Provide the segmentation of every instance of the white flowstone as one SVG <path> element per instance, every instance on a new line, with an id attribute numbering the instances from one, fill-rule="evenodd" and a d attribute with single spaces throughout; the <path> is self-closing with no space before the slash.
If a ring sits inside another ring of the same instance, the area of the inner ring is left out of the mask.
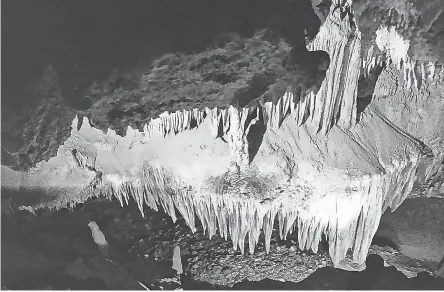
<path id="1" fill-rule="evenodd" d="M 152 151 L 153 139 L 167 139 L 162 137 L 149 139 L 137 131 L 128 131 L 126 137 L 118 137 L 110 130 L 106 134 L 91 127 L 86 119 L 78 132 L 75 120 L 73 124 L 73 140 L 78 144 L 80 140 L 89 141 L 87 145 L 95 145 L 96 149 L 80 146 L 78 152 L 88 158 L 92 153 L 96 159 L 82 159 L 87 162 L 94 161 L 94 166 L 104 173 L 102 178 L 90 192 L 115 196 L 123 205 L 128 204 L 130 196 L 136 201 L 142 213 L 145 204 L 156 210 L 159 205 L 176 221 L 175 207 L 179 211 L 193 232 L 195 228 L 194 217 L 196 213 L 210 239 L 219 230 L 221 236 L 227 239 L 230 235 L 234 249 L 244 250 L 244 243 L 248 235 L 249 249 L 253 253 L 262 229 L 265 235 L 265 245 L 268 253 L 275 217 L 279 218 L 279 234 L 284 239 L 295 225 L 298 229 L 300 248 L 316 251 L 323 233 L 327 236 L 333 261 L 338 262 L 343 259 L 348 249 L 353 249 L 353 260 L 363 262 L 382 213 L 389 206 L 396 208 L 405 198 L 412 186 L 419 159 L 412 156 L 408 162 L 402 154 L 399 161 L 394 159 L 388 164 L 387 158 L 396 156 L 384 152 L 383 145 L 404 139 L 403 145 L 411 145 L 413 152 L 416 145 L 386 122 L 375 109 L 372 117 L 364 117 L 364 124 L 341 138 L 343 132 L 338 126 L 333 128 L 333 136 L 346 144 L 342 145 L 334 141 L 332 145 L 323 146 L 319 137 L 311 137 L 312 143 L 306 144 L 301 134 L 310 135 L 305 126 L 298 129 L 297 112 L 293 111 L 279 127 L 280 116 L 287 111 L 291 94 L 285 94 L 278 106 L 268 105 L 270 130 L 264 139 L 269 140 L 270 133 L 282 137 L 298 137 L 289 149 L 301 149 L 300 162 L 304 159 L 311 161 L 316 154 L 312 150 L 335 151 L 351 144 L 346 141 L 347 137 L 357 135 L 350 141 L 358 141 L 363 137 L 369 138 L 357 144 L 370 146 L 377 140 L 371 136 L 375 129 L 388 133 L 387 138 L 379 139 L 380 145 L 374 149 L 377 160 L 369 164 L 369 175 L 352 175 L 342 170 L 340 161 L 324 162 L 341 168 L 326 170 L 305 169 L 301 163 L 297 179 L 279 184 L 283 192 L 266 184 L 264 190 L 249 187 L 249 180 L 255 181 L 259 176 L 246 177 L 229 171 L 229 165 L 213 178 L 227 175 L 221 184 L 222 188 L 214 188 L 215 182 L 205 182 L 205 175 L 195 182 L 187 177 L 185 172 L 170 173 L 169 168 L 173 166 L 152 160 L 145 154 L 146 161 L 140 161 L 137 154 L 143 147 Z M 231 106 L 227 114 L 232 143 L 228 143 L 228 163 L 238 153 L 243 153 L 238 140 L 243 140 L 248 111 L 239 112 Z M 215 109 L 206 117 L 214 121 L 201 125 L 201 131 L 214 132 L 215 120 L 224 123 Z M 346 165 L 353 167 L 350 163 L 357 163 L 357 167 L 364 170 L 366 164 L 360 161 L 367 155 L 367 151 L 350 156 Z M 183 136 L 186 132 L 170 135 L 170 140 L 177 136 L 180 141 L 185 141 Z M 116 168 L 112 161 L 127 162 Z M 74 141 L 68 140 L 66 144 L 74 146 Z M 292 129 L 293 133 L 285 133 L 284 129 Z M 343 151 L 358 151 L 352 148 Z M 377 171 L 379 166 L 386 171 Z M 323 158 L 327 153 L 320 153 Z"/>
<path id="2" fill-rule="evenodd" d="M 409 40 L 405 40 L 396 30 L 395 26 L 390 27 L 380 26 L 376 32 L 376 43 L 379 49 L 384 52 L 387 51 L 395 64 L 397 65 L 398 69 L 401 67 L 401 62 L 405 62 L 408 58 L 408 54 L 407 54 L 410 44 Z"/>
<path id="3" fill-rule="evenodd" d="M 436 77 L 435 73 L 437 65 L 436 62 L 425 62 L 411 59 L 408 54 L 410 43 L 409 39 L 404 39 L 397 31 L 395 26 L 388 27 L 380 26 L 376 33 L 376 43 L 380 51 L 384 54 L 386 54 L 389 62 L 393 62 L 396 66 L 398 70 L 402 70 L 407 89 L 415 88 L 416 90 L 420 90 L 422 85 L 427 81 L 433 81 Z M 362 67 L 364 70 L 364 77 L 370 71 L 372 66 L 369 64 L 367 56 L 367 61 L 363 61 Z M 368 56 L 373 54 L 373 45 L 367 52 Z"/>

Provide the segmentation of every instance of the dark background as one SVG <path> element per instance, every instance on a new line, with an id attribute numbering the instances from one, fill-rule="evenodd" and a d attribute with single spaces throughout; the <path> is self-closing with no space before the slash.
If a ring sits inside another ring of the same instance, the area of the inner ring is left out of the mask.
<path id="1" fill-rule="evenodd" d="M 152 59 L 166 52 L 196 52 L 201 51 L 210 44 L 222 33 L 235 32 L 247 37 L 259 29 L 268 27 L 283 36 L 293 45 L 303 45 L 305 28 L 310 36 L 314 36 L 319 28 L 320 22 L 314 13 L 309 0 L 256 1 L 248 0 L 243 1 L 165 0 L 32 0 L 3 0 L 1 4 L 2 18 L 2 111 L 18 111 L 39 98 L 33 92 L 33 85 L 40 80 L 46 68 L 51 64 L 57 74 L 63 97 L 69 99 L 79 98 L 93 81 L 107 78 L 113 70 L 125 70 L 148 67 Z"/>

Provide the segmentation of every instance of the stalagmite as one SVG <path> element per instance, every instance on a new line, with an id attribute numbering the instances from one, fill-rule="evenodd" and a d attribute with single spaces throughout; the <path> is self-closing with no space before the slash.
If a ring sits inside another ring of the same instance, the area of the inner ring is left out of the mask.
<path id="1" fill-rule="evenodd" d="M 91 229 L 92 235 L 94 241 L 97 245 L 100 251 L 105 257 L 109 257 L 109 246 L 102 231 L 101 231 L 99 227 L 95 221 L 90 221 L 88 224 L 89 228 Z"/>
<path id="2" fill-rule="evenodd" d="M 181 260 L 180 248 L 177 244 L 174 248 L 173 255 L 173 263 L 172 267 L 179 275 L 183 273 L 182 263 Z"/>

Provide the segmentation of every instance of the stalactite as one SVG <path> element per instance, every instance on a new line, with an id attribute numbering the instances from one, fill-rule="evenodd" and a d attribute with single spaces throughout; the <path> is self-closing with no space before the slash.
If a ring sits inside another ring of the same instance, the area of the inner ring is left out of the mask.
<path id="1" fill-rule="evenodd" d="M 405 40 L 397 31 L 396 27 L 386 27 L 382 26 L 377 30 L 376 42 L 381 52 L 379 54 L 375 51 L 373 46 L 368 50 L 366 58 L 363 58 L 362 63 L 362 67 L 365 78 L 376 65 L 382 66 L 384 61 L 388 64 L 393 63 L 396 67 L 402 73 L 406 88 L 420 90 L 423 84 L 429 81 L 433 81 L 436 77 L 436 69 L 440 67 L 436 62 L 413 60 L 408 56 L 409 40 Z M 374 62 L 370 62 L 375 58 L 381 61 Z"/>
<path id="2" fill-rule="evenodd" d="M 395 209 L 403 202 L 412 189 L 420 158 L 409 156 L 402 160 L 393 159 L 390 166 L 378 161 L 384 170 L 379 174 L 368 175 L 360 178 L 347 177 L 356 189 L 352 195 L 346 191 L 348 185 L 343 185 L 343 191 L 322 190 L 308 194 L 304 188 L 279 195 L 265 201 L 241 194 L 241 187 L 224 190 L 225 185 L 217 189 L 194 189 L 157 164 L 145 163 L 139 177 L 125 177 L 104 172 L 102 178 L 84 191 L 91 195 L 114 196 L 122 206 L 129 203 L 129 199 L 133 197 L 143 217 L 145 205 L 157 211 L 160 205 L 173 221 L 177 220 L 176 208 L 192 231 L 196 231 L 196 215 L 202 225 L 203 232 L 211 238 L 218 232 L 225 240 L 231 239 L 234 249 L 243 253 L 248 239 L 249 252 L 253 253 L 259 241 L 260 233 L 264 233 L 266 253 L 270 252 L 270 243 L 276 217 L 280 238 L 285 240 L 288 234 L 297 230 L 299 248 L 317 252 L 323 233 L 328 240 L 330 254 L 334 263 L 339 263 L 351 248 L 354 262 L 363 263 L 382 214 L 388 207 Z M 356 119 L 356 89 L 361 65 L 365 75 L 386 60 L 393 61 L 404 74 L 407 83 L 419 87 L 422 80 L 435 78 L 439 65 L 432 63 L 420 64 L 403 57 L 397 58 L 389 54 L 380 56 L 372 46 L 361 63 L 360 56 L 360 32 L 350 24 L 352 15 L 341 18 L 339 10 L 335 11 L 333 7 L 317 38 L 307 46 L 312 50 L 323 50 L 329 53 L 331 60 L 327 75 L 318 93 L 312 93 L 302 98 L 288 92 L 276 103 L 268 102 L 254 108 L 235 109 L 232 105 L 225 109 L 214 108 L 183 110 L 172 113 L 166 112 L 144 125 L 142 133 L 129 127 L 123 140 L 143 142 L 160 136 L 175 135 L 201 125 L 205 120 L 209 123 L 212 137 L 225 136 L 231 152 L 230 159 L 235 169 L 231 169 L 227 175 L 229 182 L 234 181 L 233 173 L 240 173 L 248 168 L 249 159 L 247 135 L 251 126 L 262 116 L 267 129 L 275 131 L 281 127 L 284 120 L 290 118 L 295 120 L 298 127 L 305 123 L 314 127 L 313 135 L 322 129 L 325 133 L 337 124 L 343 130 L 354 126 Z M 76 162 L 79 168 L 91 168 L 98 172 L 103 170 L 96 162 L 96 153 L 90 149 L 75 148 L 81 138 L 91 143 L 96 141 L 86 135 L 93 130 L 85 116 L 80 124 L 76 117 L 72 126 L 72 138 L 61 151 L 69 149 L 69 154 Z M 428 171 L 427 177 L 438 171 L 439 160 Z M 109 130 L 106 137 L 116 137 L 115 131 Z M 309 203 L 301 200 L 310 196 Z M 316 187 L 309 184 L 308 189 Z"/>
<path id="3" fill-rule="evenodd" d="M 175 207 L 182 216 L 192 231 L 196 230 L 194 218 L 196 214 L 201 223 L 203 230 L 210 238 L 218 232 L 225 239 L 231 239 L 234 249 L 244 252 L 245 241 L 248 240 L 249 252 L 253 253 L 259 240 L 259 235 L 263 232 L 265 240 L 265 250 L 269 253 L 272 232 L 276 217 L 279 223 L 279 236 L 283 239 L 296 228 L 298 233 L 298 244 L 300 248 L 317 252 L 323 233 L 326 237 L 330 247 L 329 251 L 334 263 L 339 263 L 345 256 L 348 250 L 352 249 L 354 262 L 363 263 L 379 222 L 379 218 L 387 207 L 396 208 L 405 198 L 412 188 L 420 160 L 419 156 L 400 161 L 393 160 L 391 165 L 384 165 L 385 173 L 362 178 L 358 186 L 358 191 L 352 196 L 346 194 L 344 185 L 344 193 L 330 194 L 316 194 L 316 200 L 306 204 L 294 197 L 305 197 L 302 190 L 300 195 L 283 194 L 270 201 L 262 202 L 252 196 L 239 195 L 239 189 L 234 189 L 235 192 L 218 187 L 213 190 L 190 189 L 188 185 L 182 183 L 158 165 L 144 165 L 141 179 L 126 179 L 105 174 L 99 186 L 89 191 L 94 192 L 100 191 L 109 196 L 110 193 L 118 199 L 121 205 L 128 204 L 129 196 L 135 200 L 142 214 L 144 205 L 156 210 L 160 206 L 176 221 Z M 218 129 L 221 122 L 223 130 L 234 131 L 233 138 L 250 126 L 245 124 L 250 111 L 238 111 L 232 107 L 225 110 L 207 110 L 206 118 L 214 119 Z M 293 97 L 291 93 L 287 93 L 277 105 L 265 104 L 261 109 L 268 118 L 268 128 L 280 127 L 281 120 L 294 105 L 297 109 L 300 105 L 292 103 Z M 318 204 L 327 198 L 331 198 L 331 206 L 339 205 L 338 210 L 325 213 L 316 209 Z M 348 209 L 340 206 L 345 204 L 351 204 Z M 228 181 L 235 179 L 228 175 Z M 232 123 L 233 115 L 237 122 Z"/>

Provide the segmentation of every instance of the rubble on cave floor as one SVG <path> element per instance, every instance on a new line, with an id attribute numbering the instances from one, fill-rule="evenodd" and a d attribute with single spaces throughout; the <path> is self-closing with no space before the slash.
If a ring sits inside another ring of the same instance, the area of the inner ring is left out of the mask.
<path id="1" fill-rule="evenodd" d="M 295 252 L 297 243 L 271 241 L 271 254 L 265 254 L 264 245 L 260 246 L 257 254 L 245 256 L 232 250 L 228 242 L 217 236 L 211 240 L 203 234 L 201 226 L 193 236 L 185 225 L 183 219 L 174 224 L 168 216 L 159 212 L 149 211 L 143 219 L 134 203 L 122 209 L 116 201 L 96 199 L 79 206 L 72 211 L 64 210 L 57 211 L 39 210 L 35 216 L 25 211 L 19 211 L 4 218 L 2 231 L 7 239 L 2 246 L 3 264 L 7 264 L 8 268 L 2 270 L 4 288 L 18 289 L 39 288 L 71 289 L 80 288 L 96 287 L 100 289 L 136 289 L 141 288 L 137 281 L 143 282 L 148 288 L 167 289 L 180 287 L 180 278 L 172 268 L 173 252 L 175 245 L 179 245 L 185 274 L 191 279 L 227 287 L 244 280 L 259 280 L 268 278 L 286 281 L 300 281 L 318 268 L 332 263 L 326 253 L 319 255 Z M 103 232 L 110 246 L 110 252 L 107 258 L 101 255 L 91 235 L 88 224 L 93 219 Z M 23 277 L 27 279 L 26 284 L 19 280 Z M 254 269 L 244 270 L 250 265 Z M 31 238 L 38 238 L 35 243 Z"/>
<path id="2" fill-rule="evenodd" d="M 279 240 L 279 231 L 275 229 L 272 235 L 269 254 L 265 253 L 265 245 L 263 239 L 257 247 L 257 253 L 242 255 L 240 251 L 234 251 L 230 242 L 217 235 L 210 240 L 203 230 L 202 226 L 198 226 L 196 231 L 193 235 L 182 218 L 174 223 L 168 215 L 150 211 L 142 218 L 134 203 L 122 209 L 115 201 L 113 206 L 119 208 L 113 211 L 107 208 L 103 219 L 95 219 L 99 222 L 108 216 L 107 212 L 114 213 L 114 218 L 102 228 L 109 242 L 118 242 L 127 249 L 130 254 L 139 258 L 150 259 L 160 263 L 167 263 L 171 266 L 175 245 L 180 246 L 181 256 L 185 277 L 189 277 L 194 281 L 209 283 L 218 286 L 230 287 L 239 282 L 246 280 L 256 281 L 268 278 L 283 281 L 299 282 L 319 268 L 332 265 L 326 248 L 319 250 L 317 254 L 306 252 L 298 251 L 296 234 L 290 235 L 287 240 Z M 153 220 L 157 220 L 156 224 L 148 224 Z M 129 207 L 133 212 L 125 212 Z M 118 217 L 114 212 L 122 213 Z"/>
<path id="3" fill-rule="evenodd" d="M 328 272 L 322 272 L 325 268 L 333 270 L 331 261 L 328 255 L 328 246 L 324 240 L 320 246 L 317 254 L 305 252 L 298 250 L 297 233 L 290 234 L 286 240 L 280 240 L 278 230 L 273 231 L 270 247 L 270 253 L 266 255 L 263 241 L 258 245 L 256 253 L 243 255 L 238 251 L 233 251 L 231 243 L 216 235 L 210 240 L 199 225 L 195 234 L 190 233 L 186 224 L 182 218 L 173 223 L 168 215 L 164 214 L 161 209 L 159 213 L 148 210 L 144 218 L 141 217 L 135 203 L 131 202 L 125 209 L 113 208 L 111 203 L 107 203 L 102 214 L 109 212 L 114 214 L 113 220 L 109 223 L 104 231 L 111 240 L 125 242 L 125 248 L 134 256 L 141 258 L 154 260 L 159 263 L 166 263 L 171 266 L 175 244 L 180 246 L 182 262 L 185 275 L 181 278 L 194 285 L 201 287 L 203 282 L 211 285 L 202 288 L 231 287 L 237 288 L 236 283 L 260 281 L 267 279 L 277 281 L 281 283 L 294 283 L 308 281 L 314 285 L 314 280 L 304 280 L 314 273 L 319 273 L 325 276 L 324 281 L 333 285 L 334 280 L 328 277 Z M 396 266 L 403 254 L 397 253 L 391 256 L 390 264 Z M 430 272 L 426 267 L 422 268 L 416 264 L 413 268 L 417 273 Z M 371 247 L 372 254 L 379 254 L 377 245 Z M 406 261 L 404 257 L 403 268 L 416 261 Z M 353 271 L 353 266 L 344 263 L 343 267 Z M 154 220 L 156 224 L 148 224 Z M 128 208 L 132 211 L 125 212 Z M 432 279 L 436 279 L 428 275 Z"/>
<path id="4" fill-rule="evenodd" d="M 2 247 L 2 270 L 2 288 L 14 288 L 27 289 L 26 282 L 34 288 L 73 289 L 145 289 L 138 282 L 150 289 L 195 289 L 201 287 L 204 282 L 207 288 L 249 287 L 256 289 L 266 280 L 269 288 L 292 285 L 298 282 L 308 289 L 321 286 L 321 288 L 336 287 L 345 288 L 357 274 L 333 269 L 326 244 L 321 245 L 317 254 L 298 251 L 296 234 L 290 234 L 286 240 L 279 240 L 278 231 L 274 229 L 270 246 L 270 253 L 266 254 L 263 240 L 257 247 L 257 252 L 251 255 L 243 254 L 232 249 L 231 243 L 216 235 L 210 240 L 198 224 L 195 234 L 191 233 L 181 217 L 175 223 L 160 209 L 158 213 L 148 209 L 143 218 L 139 212 L 137 205 L 132 200 L 126 208 L 121 208 L 117 200 L 93 199 L 71 210 L 49 211 L 38 211 L 35 216 L 26 211 L 18 211 L 13 215 L 3 214 L 2 227 L 3 242 Z M 109 259 L 104 258 L 97 249 L 87 225 L 93 219 L 103 232 L 110 246 Z M 173 253 L 175 246 L 180 246 L 180 252 L 184 273 L 181 277 L 173 269 Z M 434 278 L 426 278 L 433 282 Z M 338 274 L 337 278 L 331 276 Z"/>
<path id="5" fill-rule="evenodd" d="M 95 218 L 92 213 L 82 212 L 83 205 L 71 211 L 67 210 L 55 211 L 43 210 L 36 213 L 36 216 L 28 212 L 15 209 L 14 213 L 2 212 L 2 289 L 24 290 L 31 289 L 75 289 L 88 290 L 92 289 L 107 290 L 111 289 L 126 290 L 146 290 L 140 283 L 151 289 L 160 289 L 160 287 L 180 287 L 180 283 L 170 283 L 169 279 L 177 278 L 174 270 L 169 265 L 163 266 L 154 261 L 148 261 L 131 257 L 114 241 L 107 257 L 101 254 L 92 237 L 88 225 L 89 220 Z M 101 199 L 91 203 L 95 212 L 100 212 Z M 102 220 L 98 225 L 104 225 Z M 2 196 L 6 192 L 2 189 Z"/>
<path id="6" fill-rule="evenodd" d="M 153 257 L 157 260 L 166 260 L 172 258 L 174 244 L 179 244 L 181 248 L 181 255 L 185 271 L 192 280 L 209 283 L 214 285 L 230 287 L 245 280 L 256 281 L 264 279 L 271 279 L 282 281 L 299 282 L 318 269 L 332 264 L 327 252 L 323 251 L 317 254 L 298 251 L 296 239 L 284 241 L 271 240 L 270 253 L 266 254 L 264 245 L 259 245 L 257 253 L 243 255 L 238 251 L 234 251 L 231 247 L 231 243 L 216 235 L 210 241 L 200 228 L 192 236 L 186 229 L 177 225 L 173 230 L 174 237 L 153 243 L 153 238 L 144 238 L 135 243 L 131 250 L 142 257 Z M 277 230 L 274 231 L 276 237 Z"/>

